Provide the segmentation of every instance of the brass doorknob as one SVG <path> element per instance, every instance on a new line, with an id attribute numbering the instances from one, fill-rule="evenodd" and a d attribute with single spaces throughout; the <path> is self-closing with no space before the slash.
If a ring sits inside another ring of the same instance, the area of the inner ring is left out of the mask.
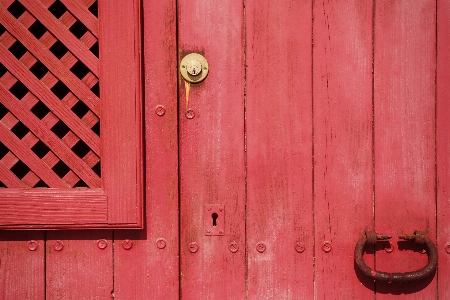
<path id="1" fill-rule="evenodd" d="M 208 74 L 209 68 L 207 60 L 200 54 L 196 53 L 191 53 L 183 58 L 180 64 L 180 72 L 183 78 L 187 81 L 193 83 L 198 83 L 204 80 Z"/>

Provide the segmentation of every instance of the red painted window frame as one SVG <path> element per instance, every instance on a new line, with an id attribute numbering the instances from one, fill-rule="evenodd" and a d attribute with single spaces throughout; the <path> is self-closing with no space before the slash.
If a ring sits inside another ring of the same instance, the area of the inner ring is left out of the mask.
<path id="1" fill-rule="evenodd" d="M 142 133 L 143 125 L 142 80 L 141 73 L 140 1 L 98 1 L 99 19 L 99 51 L 101 143 L 101 188 L 76 188 L 66 189 L 44 188 L 8 188 L 0 189 L 0 229 L 71 229 L 112 228 L 143 228 L 143 144 Z"/>

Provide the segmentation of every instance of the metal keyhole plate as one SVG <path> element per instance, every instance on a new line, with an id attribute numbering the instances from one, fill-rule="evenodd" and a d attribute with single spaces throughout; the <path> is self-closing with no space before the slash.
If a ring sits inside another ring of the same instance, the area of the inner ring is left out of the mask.
<path id="1" fill-rule="evenodd" d="M 210 236 L 221 236 L 225 234 L 225 213 L 223 204 L 205 204 L 204 213 L 204 227 L 205 235 Z"/>
<path id="2" fill-rule="evenodd" d="M 191 53 L 183 58 L 180 64 L 180 72 L 183 78 L 187 81 L 193 83 L 198 83 L 204 80 L 208 74 L 209 68 L 207 60 L 201 55 L 197 53 Z"/>

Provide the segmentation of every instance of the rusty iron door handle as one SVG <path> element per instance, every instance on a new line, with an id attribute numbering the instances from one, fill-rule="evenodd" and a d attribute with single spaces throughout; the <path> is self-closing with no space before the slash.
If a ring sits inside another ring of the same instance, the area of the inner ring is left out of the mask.
<path id="1" fill-rule="evenodd" d="M 435 273 L 437 265 L 437 249 L 433 242 L 422 232 L 416 231 L 411 235 L 400 235 L 399 238 L 401 239 L 414 241 L 416 243 L 426 245 L 428 254 L 428 262 L 425 267 L 417 271 L 401 273 L 392 273 L 376 271 L 367 266 L 363 259 L 363 249 L 366 244 L 374 245 L 378 241 L 388 240 L 392 236 L 384 235 L 378 235 L 373 231 L 366 230 L 363 235 L 356 244 L 354 255 L 356 264 L 365 275 L 377 281 L 390 282 L 397 282 L 401 283 L 405 282 L 409 282 L 425 278 Z"/>

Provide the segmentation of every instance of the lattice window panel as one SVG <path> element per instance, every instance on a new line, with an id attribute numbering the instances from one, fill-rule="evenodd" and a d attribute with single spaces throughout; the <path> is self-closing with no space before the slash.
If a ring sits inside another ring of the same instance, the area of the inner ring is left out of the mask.
<path id="1" fill-rule="evenodd" d="M 47 0 L 36 6 L 36 0 L 21 1 L 3 0 L 2 15 L 3 24 L 0 33 L 0 55 L 2 59 L 0 74 L 1 89 L 0 120 L 0 158 L 1 178 L 0 187 L 49 187 L 53 188 L 76 187 L 100 187 L 100 149 L 98 57 L 98 39 L 97 2 L 93 0 L 69 1 Z M 47 27 L 58 28 L 55 35 Z M 79 20 L 86 20 L 87 27 Z"/>
<path id="2" fill-rule="evenodd" d="M 114 118 L 121 113 L 114 105 L 124 105 L 124 117 L 119 117 L 117 121 L 131 122 L 140 116 L 140 111 L 134 109 L 141 99 L 137 96 L 127 100 L 139 87 L 139 65 L 133 70 L 132 85 L 124 88 L 133 90 L 124 94 L 123 98 L 111 99 L 117 91 L 112 88 L 104 88 L 108 103 L 102 105 L 100 94 L 102 81 L 100 74 L 103 70 L 106 85 L 120 85 L 119 80 L 107 75 L 109 71 L 105 65 L 111 65 L 111 71 L 120 74 L 120 63 L 111 64 L 115 56 L 136 55 L 130 52 L 138 46 L 137 24 L 134 20 L 140 6 L 137 0 L 123 4 L 101 1 L 106 22 L 102 28 L 99 19 L 99 5 L 97 0 L 0 0 L 0 200 L 2 191 L 9 191 L 5 199 L 31 198 L 40 199 L 45 197 L 44 187 L 52 191 L 50 197 L 57 199 L 79 199 L 79 195 L 72 193 L 58 195 L 55 191 L 88 189 L 93 192 L 86 192 L 87 205 L 77 205 L 93 217 L 82 224 L 97 223 L 96 219 L 107 218 L 100 227 L 108 223 L 121 224 L 120 219 L 129 220 L 123 223 L 131 224 L 129 216 L 123 218 L 113 212 L 115 220 L 111 220 L 112 214 L 105 216 L 114 204 L 123 210 L 123 205 L 118 198 L 130 194 L 111 187 L 119 182 L 140 186 L 140 176 L 122 176 L 115 167 L 101 167 L 103 160 L 102 153 L 107 153 L 106 160 L 110 164 L 116 160 L 120 165 L 137 164 L 141 161 L 131 154 L 128 160 L 114 157 L 121 148 L 115 144 L 127 144 L 130 139 L 126 133 L 109 133 L 105 138 L 100 129 L 104 119 L 108 120 L 104 128 L 115 127 Z M 102 67 L 99 35 L 103 35 L 107 44 L 103 51 L 113 43 L 112 49 L 117 46 L 116 33 L 109 33 L 108 28 L 115 22 L 120 23 L 127 19 L 126 13 L 120 11 L 128 6 L 133 9 L 134 15 L 128 15 L 128 22 L 119 27 L 121 31 L 126 30 L 124 38 L 135 37 L 127 50 L 116 50 L 117 54 L 106 52 Z M 132 165 L 123 172 L 135 173 L 141 169 Z M 140 137 L 132 139 L 131 147 L 139 147 Z M 101 178 L 106 169 L 107 179 L 112 178 L 110 183 Z M 31 194 L 31 190 L 37 190 L 42 194 Z M 51 227 L 41 223 L 40 227 Z M 21 224 L 34 223 L 26 221 Z M 129 106 L 125 101 L 132 102 Z M 21 189 L 27 190 L 21 194 Z M 55 222 L 59 224 L 67 221 Z"/>

